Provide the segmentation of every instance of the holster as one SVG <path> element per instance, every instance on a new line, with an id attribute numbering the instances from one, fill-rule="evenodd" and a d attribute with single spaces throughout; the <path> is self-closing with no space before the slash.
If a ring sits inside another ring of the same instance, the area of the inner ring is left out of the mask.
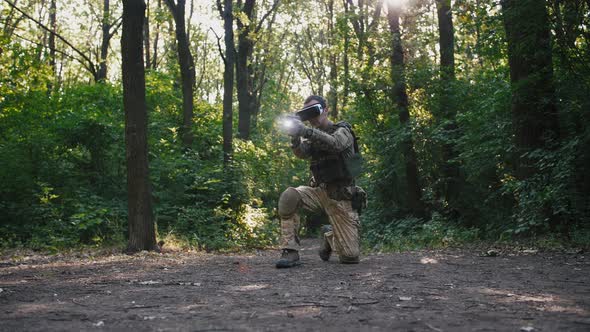
<path id="1" fill-rule="evenodd" d="M 357 186 L 352 186 L 354 187 L 351 187 L 352 194 L 351 203 L 353 209 L 356 210 L 359 215 L 361 214 L 363 209 L 367 208 L 367 194 L 362 188 Z"/>
<path id="2" fill-rule="evenodd" d="M 317 186 L 324 188 L 331 199 L 338 201 L 350 201 L 352 198 L 352 188 L 355 186 L 351 186 L 350 182 L 343 182 L 339 183 L 338 182 L 334 183 L 322 183 Z"/>

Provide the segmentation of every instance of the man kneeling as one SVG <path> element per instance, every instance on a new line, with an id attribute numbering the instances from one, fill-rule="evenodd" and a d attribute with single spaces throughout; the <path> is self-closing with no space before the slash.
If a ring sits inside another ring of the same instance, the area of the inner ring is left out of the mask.
<path id="1" fill-rule="evenodd" d="M 310 167 L 313 178 L 310 186 L 289 187 L 281 195 L 279 201 L 279 213 L 281 221 L 281 238 L 282 254 L 280 259 L 276 264 L 276 268 L 286 268 L 295 266 L 300 264 L 299 250 L 300 244 L 297 236 L 300 218 L 297 211 L 301 208 L 310 211 L 324 209 L 331 225 L 322 228 L 322 241 L 319 254 L 322 260 L 327 261 L 333 252 L 337 253 L 341 263 L 354 264 L 359 262 L 360 249 L 359 232 L 360 224 L 359 213 L 366 199 L 366 193 L 354 184 L 354 172 L 351 168 L 351 162 L 359 154 L 354 134 L 349 124 L 342 122 L 336 124 L 328 119 L 328 110 L 325 99 L 319 96 L 311 96 L 306 99 L 303 109 L 293 118 L 289 118 L 289 124 L 285 126 L 285 132 L 292 137 L 292 150 L 297 157 L 311 160 Z M 302 121 L 309 121 L 312 128 L 306 127 Z"/>

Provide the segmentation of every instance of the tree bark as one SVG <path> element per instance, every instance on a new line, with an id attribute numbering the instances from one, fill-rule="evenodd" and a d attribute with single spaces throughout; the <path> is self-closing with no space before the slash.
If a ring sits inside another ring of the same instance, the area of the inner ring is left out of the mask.
<path id="1" fill-rule="evenodd" d="M 455 79 L 454 36 L 454 31 L 450 0 L 436 0 L 439 31 L 440 65 L 440 112 L 439 121 L 443 122 L 443 134 L 444 140 L 442 144 L 442 171 L 443 175 L 442 184 L 442 194 L 447 203 L 450 208 L 456 211 L 456 201 L 459 195 L 460 175 L 459 166 L 452 160 L 458 156 L 453 142 L 457 135 L 456 112 L 453 103 L 453 86 Z"/>
<path id="2" fill-rule="evenodd" d="M 144 43 L 145 61 L 145 65 L 146 69 L 151 69 L 152 67 L 151 62 L 152 64 L 151 55 L 151 50 L 150 41 L 151 43 L 150 29 L 149 25 L 150 25 L 151 14 L 150 9 L 150 4 L 149 0 L 147 0 L 146 11 L 146 16 L 144 24 Z"/>
<path id="3" fill-rule="evenodd" d="M 145 92 L 145 75 L 143 57 L 142 41 L 145 4 L 142 0 L 123 0 L 123 30 L 121 42 L 122 50 L 123 100 L 125 115 L 125 126 L 128 200 L 128 219 L 129 235 L 127 252 L 136 252 L 142 250 L 158 250 L 151 202 L 151 187 L 149 179 L 147 133 L 147 110 Z"/>
<path id="4" fill-rule="evenodd" d="M 150 66 L 151 69 L 156 70 L 158 66 L 159 57 L 158 56 L 158 52 L 160 32 L 160 21 L 156 19 L 155 33 L 153 45 L 153 49 L 151 59 L 152 57 L 152 63 Z M 161 0 L 158 0 L 157 5 L 158 11 L 161 7 Z"/>
<path id="5" fill-rule="evenodd" d="M 421 190 L 419 182 L 419 176 L 417 164 L 417 159 L 413 144 L 409 119 L 408 100 L 405 83 L 405 73 L 403 51 L 399 21 L 399 10 L 390 4 L 388 11 L 388 21 L 392 37 L 392 51 L 390 59 L 391 63 L 391 78 L 394 85 L 391 94 L 391 98 L 398 110 L 399 120 L 403 131 L 401 134 L 403 138 L 401 143 L 404 159 L 407 187 L 407 202 L 409 210 L 417 216 L 424 216 L 424 210 L 421 198 Z"/>
<path id="6" fill-rule="evenodd" d="M 52 75 L 52 79 L 48 81 L 47 88 L 47 93 L 50 94 L 54 88 L 54 82 L 58 82 L 56 63 L 56 43 L 57 21 L 56 17 L 57 11 L 56 4 L 56 0 L 50 0 L 49 19 L 49 27 L 51 30 L 49 34 L 48 40 L 49 54 L 49 62 L 51 69 Z"/>
<path id="7" fill-rule="evenodd" d="M 440 60 L 441 74 L 442 80 L 448 82 L 455 78 L 454 40 L 454 31 L 451 8 L 451 0 L 436 0 L 439 31 Z"/>
<path id="8" fill-rule="evenodd" d="M 56 71 L 56 54 L 55 35 L 57 31 L 57 26 L 56 15 L 57 11 L 56 4 L 56 0 L 51 0 L 50 4 L 49 19 L 49 26 L 51 30 L 49 37 L 48 43 L 50 54 L 50 66 L 52 70 L 52 74 L 55 75 Z"/>
<path id="9" fill-rule="evenodd" d="M 224 0 L 223 18 L 224 22 L 225 38 L 224 37 L 225 44 L 224 73 L 224 82 L 223 87 L 224 91 L 223 98 L 223 142 L 224 164 L 227 166 L 231 160 L 232 156 L 233 147 L 233 128 L 232 124 L 233 120 L 233 98 L 234 76 L 235 53 L 233 27 L 233 7 L 232 0 Z"/>
<path id="10" fill-rule="evenodd" d="M 502 11 L 508 45 L 508 56 L 512 89 L 512 121 L 515 134 L 516 156 L 516 174 L 518 179 L 523 180 L 527 179 L 538 172 L 535 162 L 527 153 L 540 148 L 551 148 L 551 143 L 559 138 L 560 134 L 557 109 L 555 102 L 555 90 L 553 84 L 553 72 L 550 34 L 545 1 L 539 0 L 502 0 Z"/>
<path id="11" fill-rule="evenodd" d="M 337 57 L 336 52 L 332 51 L 329 56 L 329 67 L 330 65 L 329 79 L 330 89 L 328 93 L 328 101 L 331 112 L 333 118 L 337 119 L 339 114 L 338 113 L 338 84 Z M 329 44 L 332 48 L 335 44 L 336 36 L 335 28 L 335 24 L 334 17 L 335 19 L 334 8 L 334 0 L 328 0 L 326 4 L 328 17 L 328 32 Z"/>
<path id="12" fill-rule="evenodd" d="M 111 38 L 111 27 L 110 20 L 111 22 L 110 13 L 110 0 L 103 0 L 103 7 L 102 30 L 102 38 L 100 55 L 99 64 L 99 68 L 97 74 L 96 81 L 98 82 L 106 80 L 107 74 L 107 59 L 109 43 Z"/>
<path id="13" fill-rule="evenodd" d="M 348 97 L 350 89 L 350 77 L 349 60 L 350 40 L 350 36 L 348 28 L 348 23 L 350 20 L 349 15 L 349 7 L 348 0 L 343 0 L 343 3 L 345 16 L 344 41 L 343 64 L 343 71 L 344 69 L 343 78 L 343 92 L 341 105 L 343 109 L 347 107 L 348 101 Z"/>
<path id="14" fill-rule="evenodd" d="M 177 47 L 181 76 L 183 97 L 183 120 L 182 141 L 184 147 L 191 147 L 193 139 L 192 128 L 194 103 L 193 96 L 193 91 L 195 80 L 195 75 L 194 60 L 190 51 L 189 43 L 186 30 L 185 19 L 185 0 L 177 0 L 176 4 L 173 0 L 165 0 L 174 18 Z"/>
<path id="15" fill-rule="evenodd" d="M 251 120 L 251 116 L 254 112 L 255 100 L 253 91 L 252 66 L 253 41 L 250 34 L 254 24 L 254 12 L 255 0 L 246 0 L 240 11 L 249 19 L 246 25 L 241 19 L 237 19 L 238 33 L 238 46 L 236 64 L 236 75 L 238 103 L 238 136 L 242 139 L 246 140 L 250 138 Z"/>

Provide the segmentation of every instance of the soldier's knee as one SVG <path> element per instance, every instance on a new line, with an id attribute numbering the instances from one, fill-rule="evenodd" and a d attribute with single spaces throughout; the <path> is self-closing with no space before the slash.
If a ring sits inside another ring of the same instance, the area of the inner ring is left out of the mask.
<path id="1" fill-rule="evenodd" d="M 287 217 L 293 215 L 297 210 L 299 208 L 301 197 L 295 188 L 289 187 L 282 193 L 279 199 L 278 208 L 280 217 Z"/>

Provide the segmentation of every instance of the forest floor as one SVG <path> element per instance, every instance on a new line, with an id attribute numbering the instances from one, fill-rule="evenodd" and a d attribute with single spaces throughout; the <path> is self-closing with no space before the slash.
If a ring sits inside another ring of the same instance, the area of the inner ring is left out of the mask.
<path id="1" fill-rule="evenodd" d="M 0 256 L 0 331 L 110 330 L 149 331 L 313 331 L 590 331 L 590 255 L 581 251 L 561 252 L 540 252 L 532 250 L 500 250 L 485 256 L 478 250 L 460 249 L 428 250 L 400 253 L 364 255 L 359 265 L 340 265 L 334 257 L 330 262 L 322 262 L 317 255 L 318 240 L 305 240 L 301 266 L 289 269 L 275 269 L 274 264 L 279 255 L 279 250 L 227 255 L 187 252 L 142 253 L 132 256 L 117 254 L 74 254 L 47 256 Z"/>

